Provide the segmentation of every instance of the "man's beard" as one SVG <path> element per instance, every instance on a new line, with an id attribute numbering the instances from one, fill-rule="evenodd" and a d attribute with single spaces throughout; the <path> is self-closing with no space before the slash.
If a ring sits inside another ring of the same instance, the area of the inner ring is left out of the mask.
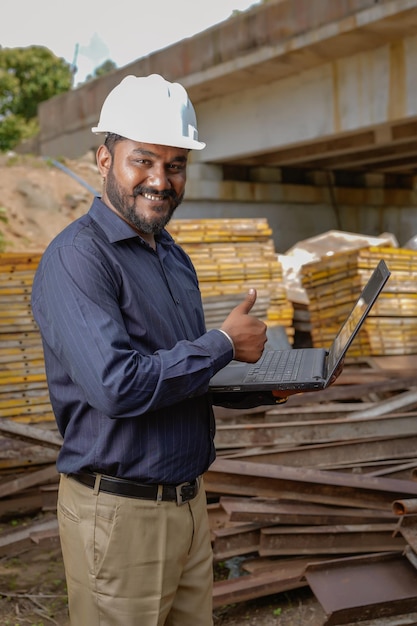
<path id="1" fill-rule="evenodd" d="M 163 192 L 159 192 L 152 188 L 145 187 L 140 185 L 134 188 L 132 196 L 124 193 L 113 174 L 112 169 L 108 173 L 106 183 L 106 193 L 112 205 L 130 225 L 143 234 L 159 234 L 170 221 L 175 210 L 183 200 L 184 194 L 179 195 L 172 189 L 164 190 Z M 158 215 L 159 208 L 156 205 L 153 210 L 156 215 L 150 219 L 140 215 L 136 211 L 135 198 L 144 193 L 160 196 L 161 200 L 171 199 L 171 205 L 167 214 Z M 129 202 L 133 195 L 133 202 Z"/>

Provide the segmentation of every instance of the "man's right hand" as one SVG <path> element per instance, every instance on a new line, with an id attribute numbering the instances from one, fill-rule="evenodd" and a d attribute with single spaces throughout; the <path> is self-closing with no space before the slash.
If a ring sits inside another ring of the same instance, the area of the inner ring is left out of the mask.
<path id="1" fill-rule="evenodd" d="M 239 361 L 251 362 L 256 362 L 262 355 L 267 338 L 266 333 L 266 324 L 250 314 L 252 308 L 256 301 L 257 294 L 255 289 L 251 288 L 246 296 L 245 300 L 234 308 L 223 323 L 220 329 L 228 334 L 234 343 L 235 353 L 235 359 Z"/>

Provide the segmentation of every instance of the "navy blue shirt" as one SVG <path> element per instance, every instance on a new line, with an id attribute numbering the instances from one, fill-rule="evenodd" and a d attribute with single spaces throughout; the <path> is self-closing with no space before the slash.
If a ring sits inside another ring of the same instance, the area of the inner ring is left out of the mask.
<path id="1" fill-rule="evenodd" d="M 44 253 L 34 279 L 32 298 L 33 313 L 41 332 L 50 397 L 59 430 L 64 439 L 56 464 L 60 473 L 92 471 L 148 483 L 176 483 L 191 480 L 206 471 L 215 456 L 213 443 L 215 428 L 208 386 L 210 378 L 233 358 L 232 347 L 227 337 L 219 330 L 206 331 L 201 298 L 195 271 L 189 258 L 165 230 L 158 236 L 156 252 L 126 223 L 96 197 L 88 213 L 71 224 L 53 240 Z"/>

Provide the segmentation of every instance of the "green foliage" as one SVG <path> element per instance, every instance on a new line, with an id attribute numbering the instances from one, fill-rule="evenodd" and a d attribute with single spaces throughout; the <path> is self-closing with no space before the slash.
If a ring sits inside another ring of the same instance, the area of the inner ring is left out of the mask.
<path id="1" fill-rule="evenodd" d="M 93 73 L 88 75 L 85 82 L 89 82 L 95 79 L 105 75 L 116 69 L 117 69 L 117 65 L 111 60 L 106 60 L 103 64 L 95 69 Z"/>
<path id="2" fill-rule="evenodd" d="M 32 46 L 25 48 L 0 48 L 0 151 L 12 150 L 22 140 L 33 136 L 38 132 L 37 117 L 38 104 L 58 94 L 69 91 L 72 86 L 72 77 L 71 65 L 61 58 L 56 57 L 49 49 L 41 46 Z"/>
<path id="3" fill-rule="evenodd" d="M 30 120 L 26 120 L 18 115 L 10 114 L 1 120 L 0 129 L 0 152 L 4 152 L 12 149 L 18 145 L 23 140 L 28 139 L 36 135 L 39 129 L 38 123 L 36 118 Z"/>

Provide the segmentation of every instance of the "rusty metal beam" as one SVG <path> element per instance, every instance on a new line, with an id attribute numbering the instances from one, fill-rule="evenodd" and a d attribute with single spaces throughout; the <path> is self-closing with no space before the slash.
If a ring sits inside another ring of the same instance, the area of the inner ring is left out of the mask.
<path id="1" fill-rule="evenodd" d="M 213 549 L 213 554 L 216 561 L 218 561 L 241 555 L 258 552 L 260 541 L 260 534 L 261 524 L 248 523 L 222 529 L 216 529 L 212 530 Z"/>
<path id="2" fill-rule="evenodd" d="M 369 555 L 342 559 L 309 565 L 306 570 L 306 578 L 313 592 L 319 601 L 327 617 L 323 626 L 332 626 L 374 619 L 379 620 L 390 616 L 407 615 L 417 610 L 417 572 L 405 557 L 397 554 Z M 396 620 L 391 623 L 397 625 L 404 622 Z M 381 620 L 377 624 L 383 624 Z"/>
<path id="3" fill-rule="evenodd" d="M 391 510 L 391 504 L 394 500 L 417 495 L 417 483 L 413 481 L 368 477 L 355 474 L 346 474 L 309 469 L 278 466 L 258 463 L 245 463 L 240 460 L 219 459 L 214 462 L 205 476 L 205 484 L 208 492 L 219 494 L 282 498 L 286 499 L 344 506 L 349 506 L 385 510 Z"/>
<path id="4" fill-rule="evenodd" d="M 417 551 L 417 515 L 413 514 L 409 514 L 411 515 L 406 515 L 400 518 L 400 520 L 397 526 L 397 529 L 401 534 L 406 541 L 409 546 L 415 554 Z"/>
<path id="5" fill-rule="evenodd" d="M 304 420 L 309 421 L 327 419 L 348 418 L 350 414 L 358 411 L 358 409 L 364 409 L 371 408 L 375 403 L 370 401 L 352 402 L 335 402 L 311 404 L 307 406 L 288 406 L 288 400 L 286 404 L 281 406 L 281 411 L 274 409 L 265 411 L 264 422 L 288 422 L 293 420 L 300 421 Z M 227 415 L 222 418 L 226 424 L 232 422 L 228 420 Z M 235 421 L 240 424 L 240 419 Z"/>
<path id="6" fill-rule="evenodd" d="M 239 459 L 249 462 L 259 462 L 296 467 L 314 467 L 318 469 L 331 469 L 346 465 L 359 465 L 371 461 L 380 461 L 388 459 L 406 459 L 414 457 L 417 446 L 417 436 L 404 436 L 400 434 L 394 437 L 379 438 L 379 437 L 363 440 L 340 441 L 328 443 L 307 445 L 291 447 L 283 447 L 265 446 L 245 449 L 224 454 L 222 458 Z"/>
<path id="7" fill-rule="evenodd" d="M 417 392 L 415 387 L 401 393 L 397 393 L 393 397 L 385 399 L 375 403 L 371 408 L 363 409 L 352 415 L 352 419 L 359 419 L 385 416 L 399 409 L 415 408 L 417 401 Z"/>
<path id="8" fill-rule="evenodd" d="M 220 504 L 227 514 L 230 522 L 247 522 L 267 524 L 295 525 L 358 524 L 385 522 L 393 522 L 398 519 L 395 513 L 388 511 L 378 511 L 370 509 L 349 508 L 320 505 L 305 503 L 283 502 L 276 499 L 225 497 L 221 497 Z"/>
<path id="9" fill-rule="evenodd" d="M 417 459 L 413 459 L 403 463 L 395 463 L 386 461 L 386 464 L 382 463 L 382 467 L 373 471 L 368 471 L 366 472 L 368 476 L 384 476 L 389 474 L 394 475 L 398 477 L 403 473 L 409 471 L 407 470 L 414 469 L 417 465 Z"/>
<path id="10" fill-rule="evenodd" d="M 333 402 L 351 400 L 357 400 L 362 397 L 366 397 L 371 393 L 380 393 L 382 394 L 415 386 L 416 382 L 415 377 L 408 376 L 404 378 L 404 372 L 397 370 L 398 372 L 385 370 L 369 370 L 372 374 L 367 374 L 365 369 L 362 373 L 358 370 L 357 374 L 349 373 L 349 371 L 343 373 L 337 383 L 323 390 L 314 391 L 314 394 L 306 393 L 298 394 L 291 396 L 285 406 L 290 407 L 311 405 L 312 403 L 327 402 Z M 279 412 L 279 409 L 275 408 L 270 412 Z M 370 381 L 364 382 L 368 377 Z"/>
<path id="11" fill-rule="evenodd" d="M 260 556 L 310 555 L 353 554 L 377 552 L 400 551 L 404 549 L 406 542 L 402 536 L 393 536 L 395 529 L 395 524 L 351 524 L 349 525 L 281 527 L 264 528 L 260 532 L 260 543 L 258 552 Z"/>
<path id="12" fill-rule="evenodd" d="M 395 436 L 400 432 L 403 436 L 407 435 L 412 436 L 417 435 L 417 411 L 404 414 L 398 414 L 357 418 L 354 414 L 342 420 L 325 420 L 277 423 L 233 425 L 218 425 L 215 440 L 217 448 L 233 448 L 264 445 L 288 445 L 362 439 L 381 436 L 388 437 Z"/>
<path id="13" fill-rule="evenodd" d="M 216 608 L 225 605 L 246 601 L 267 595 L 284 592 L 308 585 L 303 577 L 306 566 L 306 561 L 294 561 L 292 562 L 288 561 L 283 569 L 281 564 L 267 571 L 228 580 L 215 582 L 213 590 L 213 607 Z"/>

